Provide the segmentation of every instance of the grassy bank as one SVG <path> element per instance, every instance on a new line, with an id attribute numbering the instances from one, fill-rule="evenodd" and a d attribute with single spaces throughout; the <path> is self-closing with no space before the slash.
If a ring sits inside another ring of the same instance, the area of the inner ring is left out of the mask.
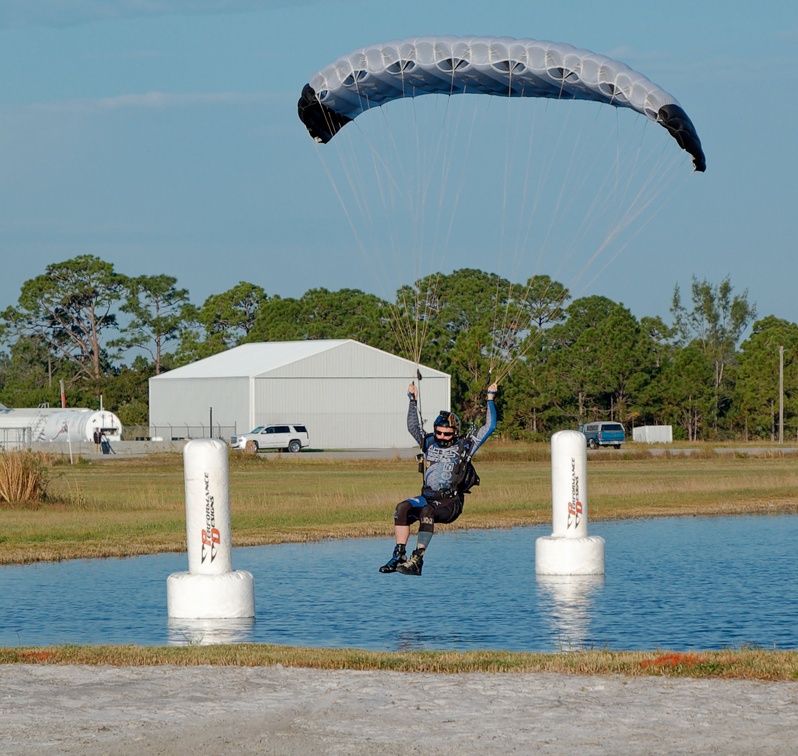
<path id="1" fill-rule="evenodd" d="M 588 651 L 557 654 L 514 653 L 497 651 L 455 652 L 443 651 L 415 652 L 375 652 L 352 649 L 321 649 L 284 647 L 261 644 L 241 644 L 224 646 L 154 647 L 120 646 L 72 646 L 25 648 L 0 648 L 0 664 L 62 664 L 136 666 L 164 665 L 191 666 L 195 665 L 248 666 L 280 665 L 332 670 L 366 670 L 437 673 L 504 673 L 619 674 L 631 676 L 653 675 L 657 676 L 789 681 L 798 680 L 798 652 L 746 649 L 681 653 Z"/>
<path id="2" fill-rule="evenodd" d="M 51 467 L 47 501 L 34 505 L 5 505 L 1 507 L 4 524 L 0 538 L 0 564 L 111 556 L 125 556 L 185 550 L 185 511 L 182 463 L 180 455 L 161 455 L 140 459 L 120 459 Z M 305 541 L 344 537 L 391 536 L 394 503 L 419 490 L 420 478 L 412 461 L 395 459 L 373 460 L 332 460 L 309 456 L 265 455 L 257 457 L 231 455 L 230 482 L 233 540 L 236 546 Z M 591 520 L 681 515 L 798 512 L 798 457 L 771 452 L 759 455 L 704 453 L 652 456 L 647 452 L 600 451 L 589 456 L 589 511 Z M 464 515 L 449 528 L 482 528 L 540 524 L 551 522 L 550 467 L 546 444 L 486 448 L 477 461 L 483 484 L 467 497 Z"/>

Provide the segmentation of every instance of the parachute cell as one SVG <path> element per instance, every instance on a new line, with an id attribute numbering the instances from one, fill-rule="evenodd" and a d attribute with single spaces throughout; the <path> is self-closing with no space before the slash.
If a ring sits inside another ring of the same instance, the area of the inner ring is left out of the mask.
<path id="1" fill-rule="evenodd" d="M 339 59 L 313 76 L 303 89 L 298 105 L 299 116 L 316 142 L 327 143 L 345 125 L 367 110 L 397 99 L 425 94 L 451 94 L 472 93 L 498 96 L 588 100 L 634 110 L 666 128 L 682 148 L 692 156 L 695 171 L 705 171 L 706 163 L 699 138 L 692 122 L 674 97 L 642 75 L 619 61 L 566 44 L 505 37 L 445 37 L 420 37 L 365 47 Z"/>

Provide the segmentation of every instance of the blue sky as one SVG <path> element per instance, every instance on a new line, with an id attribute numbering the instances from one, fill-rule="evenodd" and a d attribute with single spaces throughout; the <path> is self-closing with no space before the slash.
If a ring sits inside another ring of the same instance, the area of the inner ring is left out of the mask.
<path id="1" fill-rule="evenodd" d="M 385 296 L 412 278 L 412 271 L 392 273 L 387 285 L 362 263 L 355 236 L 334 195 L 316 147 L 295 115 L 300 89 L 318 69 L 359 46 L 421 34 L 498 34 L 566 42 L 623 60 L 675 95 L 694 121 L 707 155 L 708 169 L 704 175 L 685 173 L 641 230 L 619 254 L 609 253 L 594 272 L 577 280 L 579 268 L 528 270 L 557 277 L 578 295 L 601 294 L 627 305 L 636 316 L 667 315 L 675 283 L 687 292 L 692 276 L 717 282 L 728 274 L 737 292 L 747 289 L 759 312 L 797 322 L 796 267 L 798 153 L 793 135 L 798 117 L 798 6 L 793 2 L 681 2 L 643 4 L 638 1 L 547 3 L 406 0 L 401 6 L 371 1 L 135 0 L 0 0 L 0 255 L 0 306 L 15 305 L 23 282 L 43 272 L 47 264 L 90 253 L 114 263 L 118 271 L 131 275 L 166 273 L 175 276 L 197 304 L 243 280 L 259 284 L 269 293 L 297 297 L 311 287 L 358 288 Z M 461 238 L 453 238 L 442 268 L 476 267 L 506 274 L 497 264 L 490 237 L 499 221 L 489 208 Z M 470 180 L 480 182 L 478 161 Z"/>

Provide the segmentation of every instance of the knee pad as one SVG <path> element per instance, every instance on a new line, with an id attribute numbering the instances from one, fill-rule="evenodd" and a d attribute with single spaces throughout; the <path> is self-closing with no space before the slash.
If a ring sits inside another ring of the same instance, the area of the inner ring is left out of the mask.
<path id="1" fill-rule="evenodd" d="M 395 524 L 397 525 L 404 526 L 409 524 L 408 517 L 409 512 L 413 505 L 410 501 L 405 500 L 399 503 L 396 507 L 394 515 Z"/>

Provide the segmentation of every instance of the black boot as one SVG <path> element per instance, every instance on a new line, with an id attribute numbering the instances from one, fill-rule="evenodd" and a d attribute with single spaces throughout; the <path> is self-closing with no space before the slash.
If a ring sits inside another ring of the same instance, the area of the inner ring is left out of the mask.
<path id="1" fill-rule="evenodd" d="M 415 549 L 410 558 L 395 567 L 396 571 L 405 575 L 422 575 L 424 549 Z"/>
<path id="2" fill-rule="evenodd" d="M 407 560 L 406 555 L 406 548 L 405 544 L 396 544 L 393 555 L 387 563 L 379 568 L 380 573 L 390 573 L 395 572 L 400 564 L 404 564 Z"/>

